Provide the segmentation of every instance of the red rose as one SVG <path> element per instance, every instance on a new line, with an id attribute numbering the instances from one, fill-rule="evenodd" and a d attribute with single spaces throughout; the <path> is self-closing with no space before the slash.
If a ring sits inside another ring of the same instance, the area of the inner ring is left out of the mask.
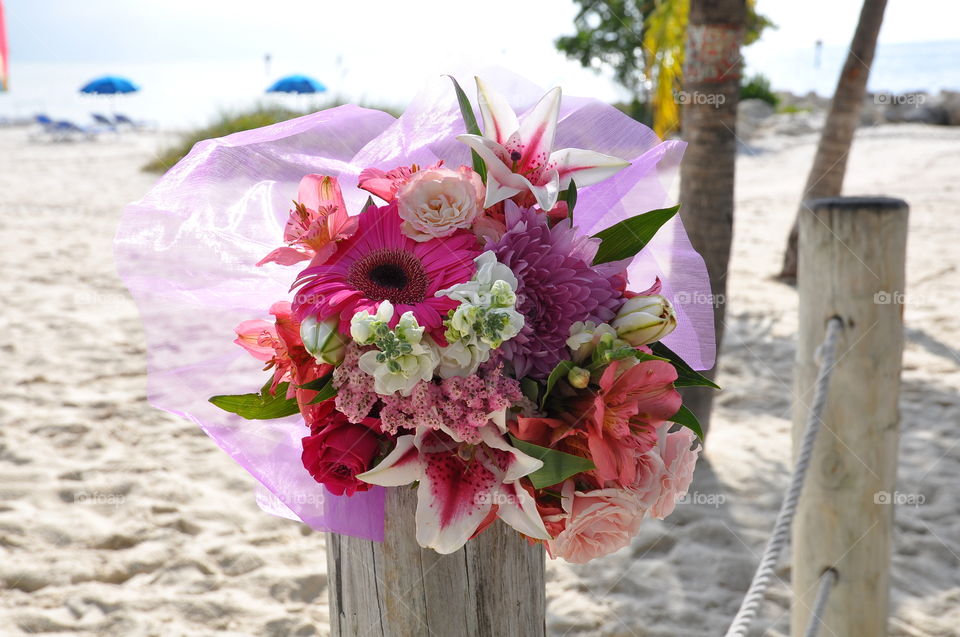
<path id="1" fill-rule="evenodd" d="M 356 475 L 369 470 L 379 448 L 378 430 L 379 424 L 377 420 L 372 418 L 365 419 L 361 424 L 350 423 L 341 413 L 333 412 L 323 425 L 311 427 L 313 433 L 302 439 L 303 448 L 302 461 L 305 467 L 316 481 L 325 485 L 330 492 L 336 495 L 353 495 L 356 491 L 367 491 L 372 485 L 357 479 Z"/>

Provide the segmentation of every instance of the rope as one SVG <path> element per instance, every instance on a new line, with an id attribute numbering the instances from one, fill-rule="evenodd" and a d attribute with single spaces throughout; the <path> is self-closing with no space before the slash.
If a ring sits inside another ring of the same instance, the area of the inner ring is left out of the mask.
<path id="1" fill-rule="evenodd" d="M 804 637 L 817 637 L 821 623 L 821 618 L 825 609 L 827 600 L 834 584 L 838 577 L 837 572 L 834 568 L 829 568 L 821 575 L 820 582 L 820 586 L 814 603 L 814 607 Z"/>
<path id="2" fill-rule="evenodd" d="M 770 584 L 780 555 L 789 538 L 790 529 L 812 455 L 814 445 L 826 403 L 831 374 L 835 364 L 837 344 L 843 323 L 837 316 L 828 321 L 824 340 L 819 350 L 820 365 L 815 383 L 814 397 L 801 445 L 796 467 L 776 520 L 772 533 L 753 579 L 735 618 L 726 633 L 726 637 L 745 637 Z"/>

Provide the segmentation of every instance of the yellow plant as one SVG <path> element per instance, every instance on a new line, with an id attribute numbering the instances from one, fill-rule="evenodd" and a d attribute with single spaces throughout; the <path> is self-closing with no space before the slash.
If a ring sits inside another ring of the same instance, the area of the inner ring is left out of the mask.
<path id="1" fill-rule="evenodd" d="M 654 9 L 645 17 L 644 48 L 644 55 L 648 78 L 652 85 L 651 96 L 654 129 L 658 136 L 663 138 L 678 129 L 680 124 L 679 109 L 676 96 L 681 87 L 687 24 L 689 15 L 689 0 L 656 0 Z"/>

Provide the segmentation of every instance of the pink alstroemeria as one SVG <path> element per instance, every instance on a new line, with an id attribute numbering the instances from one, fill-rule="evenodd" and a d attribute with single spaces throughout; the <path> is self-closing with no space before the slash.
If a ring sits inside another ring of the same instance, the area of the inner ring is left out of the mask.
<path id="1" fill-rule="evenodd" d="M 629 165 L 627 161 L 597 152 L 573 148 L 553 150 L 562 90 L 558 87 L 548 92 L 525 117 L 522 124 L 504 97 L 484 84 L 480 78 L 476 78 L 479 105 L 484 126 L 483 136 L 468 134 L 460 135 L 456 138 L 468 145 L 483 159 L 488 171 L 485 208 L 509 198 L 529 193 L 519 204 L 532 205 L 534 199 L 543 211 L 550 211 L 556 204 L 559 195 L 574 179 L 578 187 L 594 184 L 612 175 Z"/>
<path id="2" fill-rule="evenodd" d="M 258 267 L 272 261 L 284 265 L 291 265 L 306 260 L 312 260 L 313 265 L 323 264 L 336 250 L 336 241 L 347 238 L 356 231 L 357 219 L 349 216 L 342 193 L 336 178 L 317 174 L 311 174 L 303 177 L 299 185 L 297 200 L 285 227 L 284 240 L 289 246 L 277 248 L 257 263 Z"/>
<path id="3" fill-rule="evenodd" d="M 389 203 L 396 199 L 399 190 L 414 174 L 422 169 L 416 163 L 409 166 L 403 166 L 387 171 L 376 168 L 365 168 L 358 177 L 358 188 L 365 190 Z M 443 164 L 443 160 L 436 162 L 430 169 L 440 168 Z"/>
<path id="4" fill-rule="evenodd" d="M 521 533 L 535 539 L 550 539 L 538 512 L 534 498 L 519 484 L 519 479 L 543 467 L 543 462 L 521 452 L 506 442 L 496 424 L 490 423 L 481 429 L 482 443 L 474 445 L 458 442 L 442 431 L 420 428 L 415 435 L 404 435 L 397 438 L 396 447 L 377 467 L 356 477 L 369 483 L 391 487 L 401 486 L 419 480 L 416 519 L 418 544 L 447 555 L 461 548 L 492 513 Z"/>
<path id="5" fill-rule="evenodd" d="M 237 337 L 233 342 L 242 347 L 256 359 L 262 361 L 270 361 L 275 355 L 276 349 L 274 344 L 278 339 L 276 328 L 274 324 L 265 320 L 256 319 L 243 321 L 235 327 Z"/>

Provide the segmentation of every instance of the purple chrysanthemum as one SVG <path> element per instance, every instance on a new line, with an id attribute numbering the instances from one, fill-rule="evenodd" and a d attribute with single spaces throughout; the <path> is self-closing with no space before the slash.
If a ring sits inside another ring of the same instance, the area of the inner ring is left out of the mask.
<path id="1" fill-rule="evenodd" d="M 580 235 L 564 221 L 549 227 L 546 215 L 531 209 L 520 209 L 508 202 L 506 207 L 507 231 L 498 241 L 489 241 L 486 248 L 495 252 L 499 261 L 511 268 L 518 280 L 517 309 L 526 319 L 520 334 L 501 345 L 504 358 L 512 363 L 517 377 L 529 375 L 538 378 L 545 378 L 560 360 L 566 357 L 565 344 L 572 324 L 577 321 L 605 322 L 611 319 L 622 301 L 623 263 L 614 263 L 591 266 L 600 241 Z"/>

